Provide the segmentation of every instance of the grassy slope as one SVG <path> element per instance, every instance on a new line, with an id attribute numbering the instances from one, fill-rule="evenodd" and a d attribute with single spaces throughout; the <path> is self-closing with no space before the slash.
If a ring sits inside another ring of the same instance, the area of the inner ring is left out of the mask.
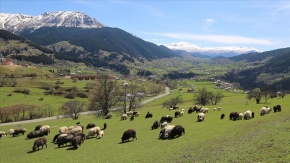
<path id="1" fill-rule="evenodd" d="M 269 106 L 272 106 L 278 103 L 282 103 L 282 113 L 273 113 L 263 116 L 258 115 L 260 108 L 264 105 L 258 105 L 251 101 L 247 101 L 244 94 L 225 93 L 226 96 L 220 104 L 222 111 L 212 112 L 213 106 L 209 106 L 210 112 L 206 114 L 205 121 L 200 123 L 196 122 L 196 113 L 190 115 L 186 113 L 183 117 L 173 119 L 172 125 L 182 124 L 185 128 L 186 134 L 173 140 L 158 140 L 159 130 L 151 130 L 150 127 L 155 120 L 160 119 L 161 116 L 168 114 L 173 116 L 174 112 L 161 108 L 161 103 L 166 99 L 159 99 L 145 106 L 140 110 L 141 116 L 132 121 L 120 121 L 118 116 L 114 115 L 113 119 L 106 120 L 100 119 L 96 119 L 92 116 L 83 116 L 78 120 L 84 125 L 90 122 L 94 122 L 101 127 L 105 121 L 108 125 L 104 139 L 89 139 L 77 150 L 66 150 L 70 147 L 65 147 L 58 149 L 56 145 L 49 143 L 47 148 L 34 153 L 30 153 L 34 140 L 24 140 L 26 136 L 20 136 L 13 138 L 9 136 L 2 138 L 0 145 L 0 162 L 7 162 L 11 161 L 11 155 L 18 155 L 22 162 L 127 162 L 233 162 L 289 162 L 290 158 L 289 139 L 290 110 L 288 109 L 290 96 L 287 96 L 283 99 L 271 99 Z M 47 121 L 38 123 L 24 124 L 20 127 L 25 127 L 28 131 L 32 131 L 37 124 L 47 124 L 51 126 L 71 126 L 77 122 L 70 119 L 59 119 L 57 120 Z M 243 112 L 249 109 L 256 113 L 256 117 L 251 120 L 232 121 L 228 120 L 228 112 L 235 111 Z M 119 144 L 123 132 L 130 128 L 134 128 L 137 132 L 137 139 L 129 143 Z M 182 94 L 186 103 L 180 105 L 180 108 L 184 108 L 187 112 L 188 106 L 192 106 L 192 94 L 173 91 L 172 95 Z M 147 111 L 153 112 L 154 119 L 143 119 Z M 47 138 L 50 143 L 55 134 L 57 134 L 57 129 L 52 129 L 51 133 Z M 11 128 L 19 128 L 15 126 L 10 126 L 0 127 L 0 130 L 8 131 Z M 219 119 L 221 113 L 225 113 L 227 117 L 223 120 Z M 201 86 L 197 83 L 193 83 L 198 87 Z"/>

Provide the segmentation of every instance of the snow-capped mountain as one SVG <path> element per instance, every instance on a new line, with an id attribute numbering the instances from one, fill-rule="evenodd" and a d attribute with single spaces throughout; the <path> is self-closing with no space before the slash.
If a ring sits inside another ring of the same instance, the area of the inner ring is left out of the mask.
<path id="1" fill-rule="evenodd" d="M 180 42 L 176 43 L 172 43 L 163 45 L 165 46 L 172 50 L 178 50 L 185 51 L 192 54 L 196 53 L 213 57 L 218 56 L 222 56 L 229 57 L 237 55 L 255 52 L 259 52 L 257 49 L 249 47 L 239 47 L 235 46 L 227 47 L 200 47 L 196 45 L 185 42 Z"/>
<path id="2" fill-rule="evenodd" d="M 57 12 L 45 12 L 45 13 L 38 16 L 30 16 L 28 15 L 18 14 L 0 13 L 0 29 L 4 29 L 15 33 L 20 32 L 26 29 L 37 29 L 41 27 L 48 27 L 57 26 L 70 27 L 91 28 L 100 28 L 104 27 L 104 25 L 87 15 L 81 12 L 65 11 L 59 11 Z"/>

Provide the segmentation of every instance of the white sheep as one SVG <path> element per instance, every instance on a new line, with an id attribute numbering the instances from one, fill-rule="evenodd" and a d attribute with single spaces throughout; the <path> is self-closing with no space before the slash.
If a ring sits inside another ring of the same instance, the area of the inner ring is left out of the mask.
<path id="1" fill-rule="evenodd" d="M 244 119 L 246 119 L 247 120 L 252 118 L 252 112 L 250 110 L 246 110 L 248 111 L 244 112 Z"/>
<path id="2" fill-rule="evenodd" d="M 128 116 L 129 116 L 133 115 L 133 111 L 130 111 L 125 114 Z"/>
<path id="3" fill-rule="evenodd" d="M 197 117 L 198 122 L 199 121 L 203 121 L 205 117 L 205 114 L 203 113 L 199 113 Z"/>
<path id="4" fill-rule="evenodd" d="M 172 130 L 175 126 L 173 125 L 167 125 L 167 126 L 163 128 L 160 132 L 159 136 L 162 140 L 162 137 L 164 139 L 168 138 L 168 137 L 170 134 Z"/>
<path id="5" fill-rule="evenodd" d="M 12 135 L 13 135 L 13 134 L 15 131 L 15 129 L 9 129 L 9 132 L 6 134 Z"/>
<path id="6" fill-rule="evenodd" d="M 89 129 L 88 133 L 86 137 L 88 138 L 92 137 L 96 135 L 98 136 L 100 131 L 101 131 L 100 127 L 94 127 L 90 129 Z"/>
<path id="7" fill-rule="evenodd" d="M 100 137 L 98 138 L 102 138 L 104 135 L 104 131 L 102 130 L 100 131 L 98 136 Z"/>
<path id="8" fill-rule="evenodd" d="M 48 133 L 46 134 L 50 133 L 50 126 L 49 125 L 45 125 L 43 126 L 38 130 L 42 133 Z"/>
<path id="9" fill-rule="evenodd" d="M 239 113 L 238 119 L 241 120 L 242 120 L 242 119 L 244 115 L 243 113 Z"/>
<path id="10" fill-rule="evenodd" d="M 264 107 L 262 107 L 260 111 L 260 115 L 262 116 L 266 114 L 270 113 L 271 110 L 272 109 L 266 106 Z"/>
<path id="11" fill-rule="evenodd" d="M 129 117 L 128 116 L 127 114 L 123 114 L 121 117 L 121 120 L 125 120 Z"/>
<path id="12" fill-rule="evenodd" d="M 108 113 L 105 117 L 105 119 L 109 119 L 112 118 L 112 114 L 110 113 Z"/>
<path id="13" fill-rule="evenodd" d="M 210 108 L 206 108 L 202 107 L 200 111 L 200 112 L 204 113 L 208 113 L 209 109 Z"/>
<path id="14" fill-rule="evenodd" d="M 67 133 L 69 134 L 73 134 L 81 132 L 83 132 L 83 130 L 81 126 L 77 125 L 73 127 L 74 128 L 69 127 Z"/>
<path id="15" fill-rule="evenodd" d="M 167 126 L 168 123 L 166 121 L 161 124 L 161 128 L 165 128 L 163 127 Z"/>
<path id="16" fill-rule="evenodd" d="M 216 108 L 214 108 L 213 111 L 216 111 Z"/>
<path id="17" fill-rule="evenodd" d="M 1 138 L 0 136 L 1 139 L 2 136 L 6 136 L 6 133 L 4 131 L 0 131 Z"/>
<path id="18" fill-rule="evenodd" d="M 59 134 L 64 134 L 68 132 L 68 127 L 66 126 L 61 126 L 63 127 L 59 127 Z"/>
<path id="19" fill-rule="evenodd" d="M 180 116 L 183 116 L 184 114 L 184 109 L 182 109 L 181 113 L 180 111 Z"/>
<path id="20" fill-rule="evenodd" d="M 218 106 L 217 111 L 221 111 L 221 107 L 219 107 Z"/>

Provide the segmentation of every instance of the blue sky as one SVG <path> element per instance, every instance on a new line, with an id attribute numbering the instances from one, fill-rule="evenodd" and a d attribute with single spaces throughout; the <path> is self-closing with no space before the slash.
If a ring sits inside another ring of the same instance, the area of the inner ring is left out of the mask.
<path id="1" fill-rule="evenodd" d="M 284 0 L 273 0 L 269 1 L 261 0 L 252 0 L 234 1 L 228 0 L 222 1 L 216 0 L 212 1 L 208 0 L 199 1 L 193 0 L 180 1 L 174 0 L 149 0 L 145 1 L 137 0 L 30 0 L 0 0 L 0 12 L 11 13 L 17 13 L 36 16 L 45 12 L 60 11 L 80 11 L 94 18 L 106 26 L 111 27 L 117 27 L 135 35 L 147 41 L 159 44 L 165 44 L 184 41 L 202 47 L 226 47 L 230 46 L 251 47 L 264 51 L 288 47 L 290 43 L 290 1 Z"/>

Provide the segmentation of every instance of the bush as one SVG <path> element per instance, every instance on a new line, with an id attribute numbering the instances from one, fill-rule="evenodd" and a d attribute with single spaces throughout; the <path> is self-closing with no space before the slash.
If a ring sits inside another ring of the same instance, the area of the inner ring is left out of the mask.
<path id="1" fill-rule="evenodd" d="M 74 99 L 76 97 L 76 93 L 74 91 L 70 91 L 72 92 L 67 93 L 65 97 L 70 99 Z"/>
<path id="2" fill-rule="evenodd" d="M 76 96 L 82 98 L 88 98 L 89 96 L 90 95 L 86 92 L 77 92 Z"/>
<path id="3" fill-rule="evenodd" d="M 16 88 L 15 87 L 14 92 L 21 93 L 28 95 L 29 95 L 31 91 L 29 90 L 31 89 L 25 88 Z"/>

